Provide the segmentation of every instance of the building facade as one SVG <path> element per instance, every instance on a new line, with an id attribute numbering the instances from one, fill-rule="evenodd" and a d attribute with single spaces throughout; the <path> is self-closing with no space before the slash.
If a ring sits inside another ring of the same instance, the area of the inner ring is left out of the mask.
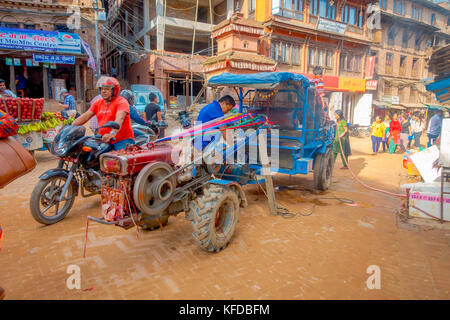
<path id="1" fill-rule="evenodd" d="M 421 79 L 425 79 L 434 76 L 428 70 L 427 62 L 433 49 L 450 43 L 450 29 L 449 25 L 450 13 L 446 6 L 423 0 L 381 0 L 377 3 L 381 11 L 381 30 L 376 31 L 370 54 L 376 58 L 374 79 L 378 80 L 378 87 L 374 101 L 374 106 L 377 113 L 382 113 L 379 109 L 386 108 L 401 109 L 407 111 L 411 111 L 424 108 L 428 105 L 434 105 L 438 103 L 431 93 L 426 91 Z"/>
<path id="2" fill-rule="evenodd" d="M 67 0 L 17 1 L 0 0 L 0 27 L 1 31 L 0 48 L 0 77 L 6 80 L 7 84 L 12 90 L 16 92 L 15 81 L 17 75 L 24 75 L 28 80 L 26 90 L 20 90 L 16 93 L 22 96 L 37 97 L 44 97 L 48 102 L 52 99 L 59 100 L 58 89 L 64 87 L 69 90 L 80 104 L 80 111 L 83 111 L 86 98 L 86 90 L 93 89 L 94 72 L 88 65 L 89 58 L 82 44 L 84 40 L 90 48 L 95 49 L 94 13 L 91 0 L 81 0 L 71 1 Z M 70 9 L 71 4 L 79 8 L 79 25 L 75 19 L 69 19 L 76 12 Z"/>
<path id="3" fill-rule="evenodd" d="M 329 102 L 331 114 L 336 110 L 343 110 L 347 119 L 352 119 L 357 107 L 366 109 L 370 114 L 371 102 L 371 92 L 366 95 L 366 68 L 370 45 L 373 37 L 372 31 L 367 29 L 366 1 L 300 0 L 246 0 L 237 2 L 235 8 L 247 19 L 252 19 L 261 24 L 265 30 L 258 40 L 258 54 L 262 57 L 266 57 L 276 62 L 275 70 L 305 74 L 310 79 L 321 77 L 324 83 L 325 99 Z M 238 70 L 239 73 L 251 72 L 251 64 L 247 64 L 249 70 Z M 209 61 L 216 60 L 210 57 Z"/>

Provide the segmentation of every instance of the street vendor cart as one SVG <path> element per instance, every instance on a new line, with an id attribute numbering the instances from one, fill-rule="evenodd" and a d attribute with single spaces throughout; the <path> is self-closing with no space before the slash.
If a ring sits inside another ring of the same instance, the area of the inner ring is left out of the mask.
<path id="1" fill-rule="evenodd" d="M 51 144 L 56 134 L 58 127 L 64 124 L 70 123 L 74 119 L 64 119 L 59 112 L 43 112 L 45 100 L 42 98 L 35 99 L 31 98 L 8 98 L 2 97 L 0 100 L 0 109 L 11 115 L 16 121 L 19 126 L 18 133 L 13 137 L 18 141 L 28 150 L 32 153 L 36 150 L 49 150 Z"/>

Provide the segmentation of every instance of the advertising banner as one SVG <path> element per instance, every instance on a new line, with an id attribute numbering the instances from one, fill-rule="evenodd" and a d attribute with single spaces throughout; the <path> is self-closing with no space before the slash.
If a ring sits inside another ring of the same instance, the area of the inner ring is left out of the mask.
<path id="1" fill-rule="evenodd" d="M 52 31 L 48 31 L 25 29 L 0 28 L 0 49 L 12 49 L 34 51 L 63 52 L 70 53 L 82 53 L 80 37 L 76 34 Z"/>
<path id="2" fill-rule="evenodd" d="M 367 57 L 366 72 L 366 78 L 368 79 L 372 79 L 373 77 L 375 64 L 376 56 L 369 56 L 371 57 Z"/>

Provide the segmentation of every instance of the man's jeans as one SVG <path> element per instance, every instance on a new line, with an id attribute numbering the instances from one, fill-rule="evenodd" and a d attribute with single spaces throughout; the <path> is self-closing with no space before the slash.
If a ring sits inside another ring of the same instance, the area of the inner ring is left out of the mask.
<path id="1" fill-rule="evenodd" d="M 135 137 L 141 136 L 146 134 L 143 133 L 145 132 L 139 131 L 141 130 L 135 129 L 133 127 L 133 132 Z"/>
<path id="2" fill-rule="evenodd" d="M 113 144 L 113 150 L 118 151 L 116 150 L 121 150 L 125 149 L 127 144 L 135 144 L 135 141 L 133 139 L 129 138 L 129 139 L 122 140 Z"/>
<path id="3" fill-rule="evenodd" d="M 436 141 L 438 137 L 438 135 L 435 135 L 427 133 L 428 138 L 429 140 L 427 146 L 427 147 L 431 147 L 431 146 L 436 144 Z"/>
<path id="4" fill-rule="evenodd" d="M 420 139 L 422 132 L 415 132 L 414 135 L 414 144 L 416 148 L 420 148 Z"/>

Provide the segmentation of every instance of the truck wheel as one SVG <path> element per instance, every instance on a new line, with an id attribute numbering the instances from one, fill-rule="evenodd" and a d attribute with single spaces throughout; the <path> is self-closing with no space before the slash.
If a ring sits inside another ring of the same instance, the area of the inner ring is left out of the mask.
<path id="1" fill-rule="evenodd" d="M 141 229 L 152 231 L 153 230 L 160 228 L 160 223 L 158 219 L 159 218 L 149 218 L 139 221 L 139 225 Z M 164 216 L 159 219 L 161 219 L 161 223 L 163 227 L 167 225 L 168 223 L 169 216 Z"/>
<path id="2" fill-rule="evenodd" d="M 331 149 L 322 154 L 318 154 L 315 160 L 314 167 L 314 185 L 315 189 L 323 191 L 327 190 L 330 187 L 331 183 L 333 167 L 334 163 L 332 154 Z"/>
<path id="3" fill-rule="evenodd" d="M 239 198 L 235 191 L 227 187 L 215 185 L 209 185 L 204 188 L 203 194 L 190 203 L 189 213 L 193 219 L 192 223 L 194 228 L 193 236 L 197 244 L 204 250 L 210 252 L 218 252 L 226 247 L 226 245 L 230 242 L 235 230 L 239 215 Z"/>

